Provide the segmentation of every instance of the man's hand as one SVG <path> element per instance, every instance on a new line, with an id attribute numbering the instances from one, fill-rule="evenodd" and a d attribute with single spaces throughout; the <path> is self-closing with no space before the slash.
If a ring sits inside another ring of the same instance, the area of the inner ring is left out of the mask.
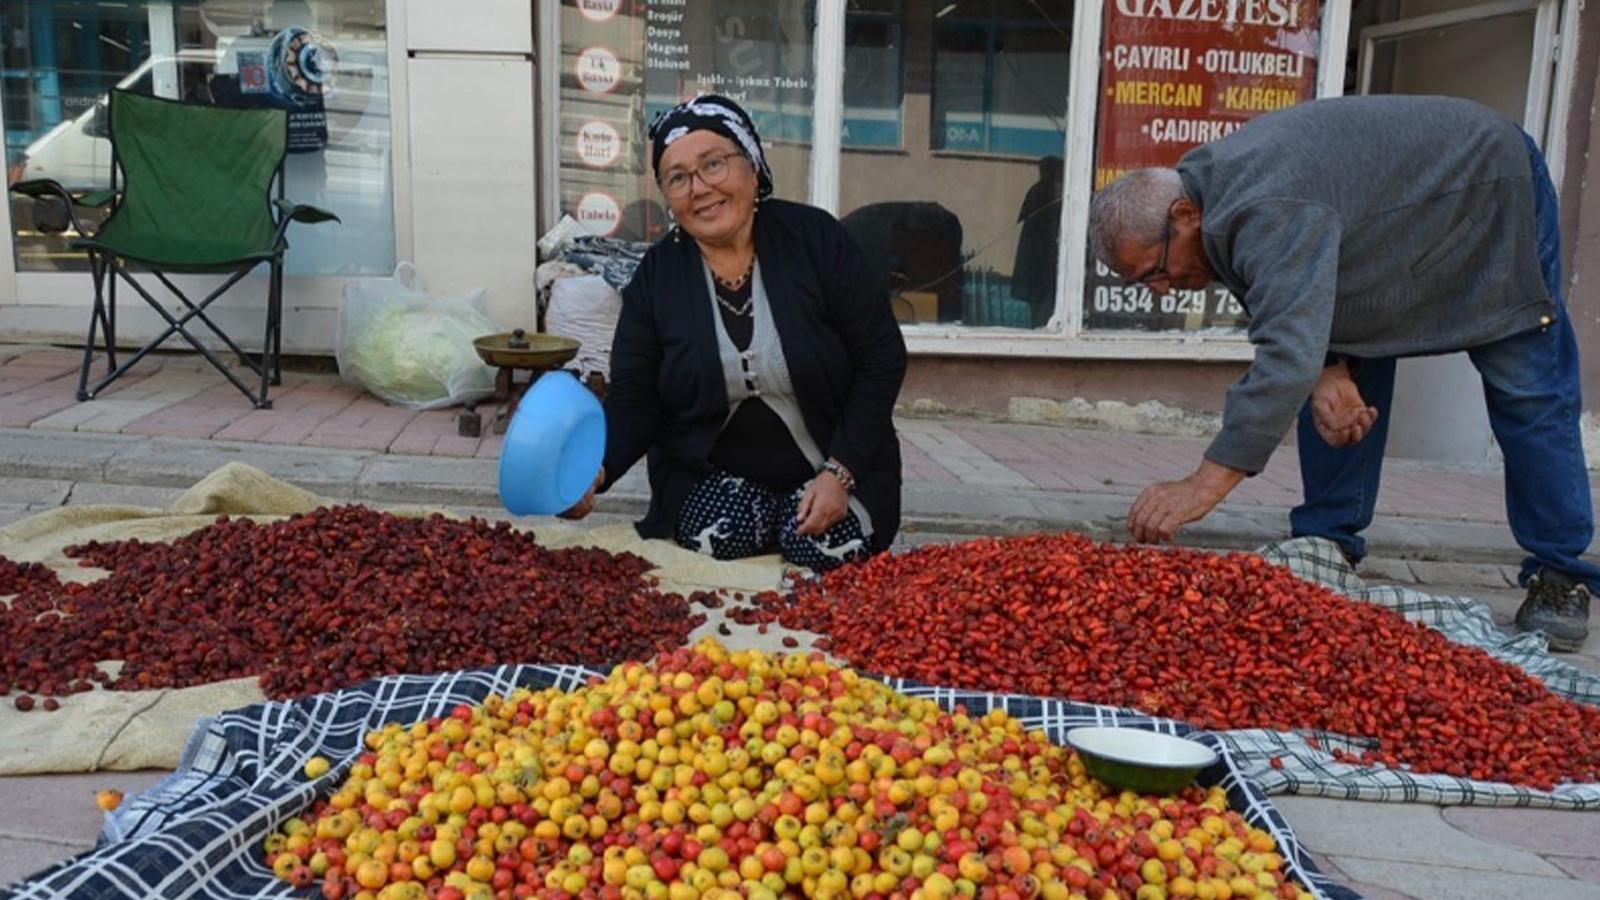
<path id="1" fill-rule="evenodd" d="M 1327 444 L 1336 448 L 1354 445 L 1363 439 L 1377 421 L 1378 411 L 1364 402 L 1345 362 L 1341 361 L 1325 368 L 1313 390 L 1311 401 L 1313 423 L 1318 433 Z"/>
<path id="2" fill-rule="evenodd" d="M 595 507 L 595 497 L 597 489 L 606 481 L 606 471 L 602 466 L 590 488 L 582 499 L 572 507 L 558 514 L 560 518 L 576 520 L 584 518 L 592 512 Z"/>
<path id="3" fill-rule="evenodd" d="M 815 477 L 805 491 L 796 513 L 796 534 L 804 536 L 821 535 L 830 527 L 843 519 L 848 513 L 849 494 L 833 473 L 825 471 Z"/>
<path id="4" fill-rule="evenodd" d="M 1135 541 L 1157 543 L 1172 539 L 1180 527 L 1203 518 L 1246 476 L 1244 472 L 1205 460 L 1195 473 L 1179 481 L 1158 483 L 1145 488 L 1133 505 L 1128 516 L 1128 528 Z"/>

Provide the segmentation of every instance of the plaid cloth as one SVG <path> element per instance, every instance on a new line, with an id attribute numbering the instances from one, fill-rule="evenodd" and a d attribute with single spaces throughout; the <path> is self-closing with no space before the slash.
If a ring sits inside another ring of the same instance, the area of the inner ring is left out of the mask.
<path id="1" fill-rule="evenodd" d="M 1354 752 L 1371 747 L 1359 737 L 1318 732 L 1288 734 L 1262 730 L 1239 730 L 1218 733 L 1246 777 L 1260 784 L 1269 794 L 1282 792 L 1360 800 L 1418 802 L 1442 805 L 1520 806 L 1571 809 L 1600 809 L 1600 784 L 1563 785 L 1548 793 L 1515 785 L 1336 762 L 1331 755 L 1333 748 Z M 1437 596 L 1398 586 L 1367 586 L 1357 575 L 1334 543 L 1317 537 L 1271 543 L 1257 552 L 1269 562 L 1287 567 L 1298 576 L 1358 600 L 1376 604 L 1434 628 L 1456 643 L 1483 649 L 1493 657 L 1526 670 L 1556 694 L 1583 703 L 1600 706 L 1600 677 L 1551 657 L 1540 634 L 1507 635 L 1495 626 L 1488 605 L 1468 598 Z M 1317 738 L 1324 749 L 1315 751 L 1304 738 Z M 1270 760 L 1281 757 L 1282 769 L 1273 769 Z"/>
<path id="2" fill-rule="evenodd" d="M 574 688 L 600 672 L 593 669 L 528 665 L 476 670 L 436 676 L 391 676 L 345 690 L 289 702 L 265 703 L 200 721 L 176 773 L 143 794 L 129 799 L 108 821 L 99 846 L 0 893 L 10 898 L 203 898 L 304 897 L 271 875 L 262 862 L 262 842 L 281 822 L 305 809 L 316 796 L 328 794 L 347 775 L 365 733 L 388 722 L 413 722 L 518 686 Z M 1225 786 L 1231 804 L 1253 825 L 1274 835 L 1293 877 L 1326 900 L 1354 900 L 1359 896 L 1321 874 L 1262 788 L 1248 780 L 1225 740 L 1180 723 L 1116 709 L 1047 699 L 969 692 L 890 681 L 908 694 L 930 698 L 948 709 L 960 704 L 977 713 L 1002 707 L 1029 728 L 1043 728 L 1054 742 L 1063 743 L 1068 729 L 1082 725 L 1121 725 L 1192 737 L 1216 749 L 1220 761 L 1201 774 L 1200 782 Z M 337 761 L 333 770 L 315 782 L 306 782 L 300 770 L 313 754 Z"/>

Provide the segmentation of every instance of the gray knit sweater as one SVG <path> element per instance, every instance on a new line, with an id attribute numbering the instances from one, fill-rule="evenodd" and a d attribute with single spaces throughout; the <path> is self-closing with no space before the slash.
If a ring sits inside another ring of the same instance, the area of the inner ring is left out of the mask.
<path id="1" fill-rule="evenodd" d="M 1347 97 L 1315 101 L 1257 118 L 1230 136 L 1189 151 L 1177 166 L 1188 194 L 1202 210 L 1203 247 L 1217 276 L 1247 307 L 1255 360 L 1227 394 L 1222 429 L 1205 454 L 1210 460 L 1254 474 L 1261 470 L 1296 418 L 1331 351 L 1357 357 L 1413 356 L 1461 350 L 1539 327 L 1555 312 L 1538 262 L 1529 153 L 1519 126 L 1483 106 L 1449 97 Z"/>

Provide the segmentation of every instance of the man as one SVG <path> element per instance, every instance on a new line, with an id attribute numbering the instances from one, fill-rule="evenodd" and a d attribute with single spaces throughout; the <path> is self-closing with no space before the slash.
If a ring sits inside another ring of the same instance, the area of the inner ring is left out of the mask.
<path id="1" fill-rule="evenodd" d="M 1562 298 L 1555 192 L 1536 146 L 1515 124 L 1480 105 L 1457 99 L 1395 96 L 1324 99 L 1259 117 L 1231 135 L 1186 153 L 1176 169 L 1144 169 L 1126 175 L 1097 194 L 1090 213 L 1091 248 L 1119 276 L 1162 293 L 1223 282 L 1245 305 L 1256 359 L 1227 394 L 1222 428 L 1192 476 L 1147 487 L 1129 511 L 1129 529 L 1138 541 L 1169 540 L 1180 526 L 1206 516 L 1244 477 L 1260 472 L 1296 417 L 1305 501 L 1290 514 L 1293 534 L 1330 538 L 1354 564 L 1366 552 L 1360 533 L 1373 519 L 1397 357 L 1467 351 L 1482 378 L 1491 424 L 1504 455 L 1509 526 L 1528 556 L 1521 571 L 1528 594 L 1516 617 L 1519 628 L 1544 630 L 1554 650 L 1575 651 L 1586 638 L 1590 590 L 1600 584 L 1600 568 L 1581 558 L 1594 533 L 1589 484 L 1579 430 L 1581 407 L 1576 343 Z"/>
<path id="2" fill-rule="evenodd" d="M 1059 156 L 1045 156 L 1038 161 L 1039 179 L 1027 192 L 1018 215 L 1021 228 L 1014 260 L 1011 295 L 1028 303 L 1031 310 L 1031 324 L 1035 329 L 1045 326 L 1055 309 L 1058 252 L 1064 158 Z"/>

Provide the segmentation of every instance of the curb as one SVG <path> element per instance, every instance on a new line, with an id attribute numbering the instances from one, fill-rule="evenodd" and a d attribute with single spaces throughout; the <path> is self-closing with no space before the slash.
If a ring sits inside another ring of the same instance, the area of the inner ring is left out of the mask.
<path id="1" fill-rule="evenodd" d="M 64 480 L 106 484 L 185 488 L 227 462 L 245 462 L 299 487 L 339 499 L 472 507 L 498 507 L 498 461 L 488 459 L 404 456 L 368 450 L 345 450 L 267 444 L 0 428 L 0 477 Z M 1124 522 L 1130 498 L 1120 495 L 978 485 L 911 483 L 904 488 L 902 531 L 959 535 L 1010 535 L 1041 531 L 1073 530 L 1101 540 L 1127 540 Z M 1501 565 L 1519 562 L 1521 554 L 1503 523 L 1390 517 L 1376 521 L 1366 532 L 1371 557 L 1409 561 Z M 1288 509 L 1225 503 L 1207 518 L 1184 529 L 1180 545 L 1218 549 L 1252 549 L 1288 534 Z M 639 465 L 600 500 L 599 511 L 622 515 L 642 515 L 649 498 L 643 467 Z"/>

